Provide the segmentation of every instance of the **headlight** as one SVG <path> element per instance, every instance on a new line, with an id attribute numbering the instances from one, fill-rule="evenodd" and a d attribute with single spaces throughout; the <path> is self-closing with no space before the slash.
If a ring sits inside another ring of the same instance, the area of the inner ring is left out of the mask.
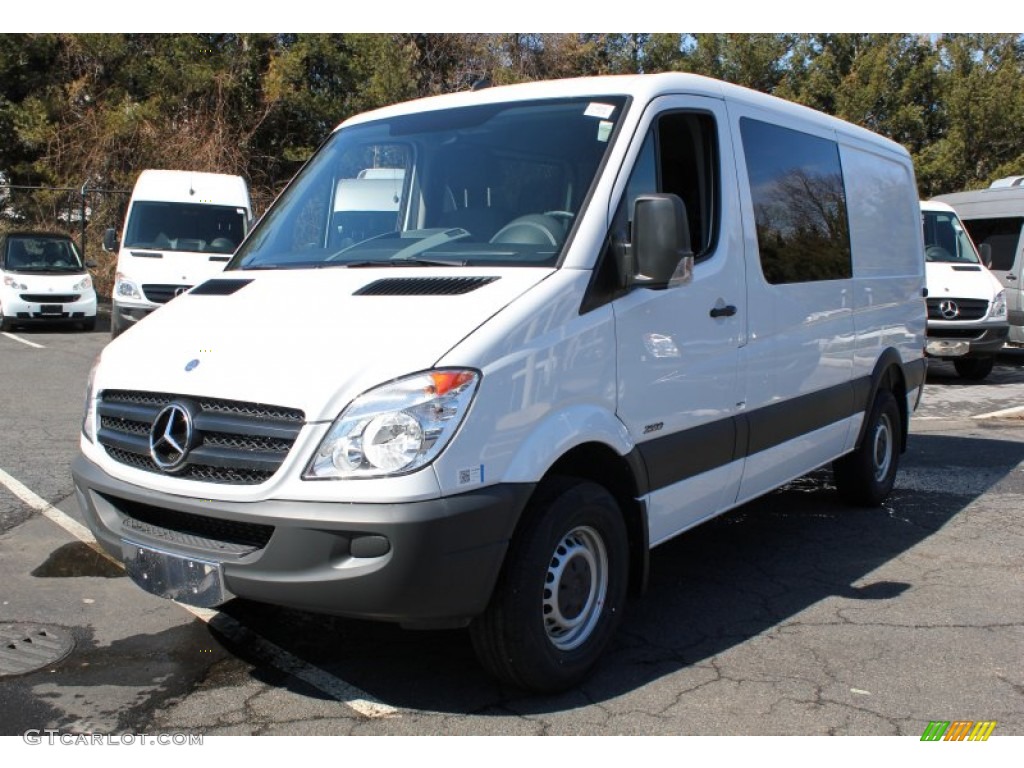
<path id="1" fill-rule="evenodd" d="M 1006 302 L 1005 291 L 1000 291 L 996 296 L 992 304 L 991 319 L 1006 319 L 1007 315 L 1007 306 Z"/>
<path id="2" fill-rule="evenodd" d="M 115 278 L 114 296 L 124 298 L 143 299 L 137 285 L 123 274 L 118 272 Z"/>
<path id="3" fill-rule="evenodd" d="M 94 381 L 97 369 L 99 365 L 99 357 L 97 356 L 89 373 L 86 386 L 82 432 L 89 442 L 95 442 L 95 411 L 94 388 Z"/>
<path id="4" fill-rule="evenodd" d="M 28 290 L 27 285 L 23 283 L 16 281 L 13 277 L 9 276 L 4 276 L 4 285 L 12 288 L 16 290 Z"/>
<path id="5" fill-rule="evenodd" d="M 405 377 L 375 388 L 359 396 L 340 414 L 319 446 L 304 475 L 305 479 L 367 478 L 410 472 L 430 463 L 451 439 L 467 412 L 480 380 L 479 372 L 462 369 L 439 369 Z"/>
<path id="6" fill-rule="evenodd" d="M 90 289 L 92 285 L 91 277 L 87 276 L 73 286 L 72 290 L 79 291 L 84 291 Z"/>

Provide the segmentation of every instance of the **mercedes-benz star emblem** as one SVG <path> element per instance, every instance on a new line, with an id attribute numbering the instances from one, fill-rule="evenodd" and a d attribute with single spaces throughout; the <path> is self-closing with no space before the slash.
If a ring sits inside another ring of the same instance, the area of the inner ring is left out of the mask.
<path id="1" fill-rule="evenodd" d="M 193 427 L 191 414 L 186 407 L 178 403 L 172 403 L 161 411 L 153 423 L 149 437 L 150 455 L 158 467 L 167 472 L 175 471 L 183 465 L 193 442 Z"/>
<path id="2" fill-rule="evenodd" d="M 952 300 L 942 300 L 939 305 L 939 309 L 941 314 L 944 319 L 951 320 L 957 318 L 959 315 L 959 308 L 956 302 Z"/>

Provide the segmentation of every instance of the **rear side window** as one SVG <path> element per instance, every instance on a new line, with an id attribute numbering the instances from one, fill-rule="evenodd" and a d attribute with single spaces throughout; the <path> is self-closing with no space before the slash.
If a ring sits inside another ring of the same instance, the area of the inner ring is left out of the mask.
<path id="1" fill-rule="evenodd" d="M 740 126 L 753 205 L 762 272 L 769 283 L 778 284 L 844 279 L 853 277 L 848 214 L 838 145 L 833 141 L 749 118 L 741 118 Z"/>
<path id="2" fill-rule="evenodd" d="M 991 268 L 998 271 L 1009 271 L 1013 269 L 1014 260 L 1024 218 L 1018 217 L 1008 217 L 1004 218 L 964 220 L 964 224 L 970 234 L 972 239 L 979 247 L 984 244 L 988 244 L 991 248 L 992 263 Z"/>

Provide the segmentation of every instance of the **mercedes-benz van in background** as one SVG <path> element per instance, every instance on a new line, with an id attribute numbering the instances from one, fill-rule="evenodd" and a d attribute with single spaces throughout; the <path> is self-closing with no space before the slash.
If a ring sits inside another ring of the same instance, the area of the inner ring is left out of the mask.
<path id="1" fill-rule="evenodd" d="M 945 203 L 921 201 L 925 249 L 928 296 L 927 352 L 929 356 L 952 361 L 957 372 L 962 377 L 977 380 L 985 379 L 992 370 L 996 356 L 1007 340 L 1008 330 L 1006 296 L 1001 284 L 987 269 L 953 208 Z"/>
<path id="2" fill-rule="evenodd" d="M 983 250 L 990 253 L 991 262 L 988 266 L 995 277 L 1001 282 L 1006 293 L 1009 328 L 1008 341 L 1013 344 L 1024 344 L 1024 188 L 1021 184 L 1021 176 L 995 181 L 990 188 L 936 196 L 934 200 L 949 204 L 955 209 L 974 242 Z"/>
<path id="3" fill-rule="evenodd" d="M 435 97 L 347 119 L 304 167 L 236 252 L 225 273 L 202 283 L 105 348 L 90 379 L 79 456 L 73 467 L 77 497 L 92 530 L 144 590 L 208 607 L 237 596 L 309 610 L 428 628 L 468 626 L 481 663 L 502 679 L 536 691 L 570 687 L 596 663 L 624 615 L 628 590 L 644 586 L 651 547 L 831 461 L 837 488 L 857 504 L 879 504 L 890 491 L 925 375 L 924 248 L 913 167 L 905 149 L 865 130 L 763 94 L 689 74 L 542 82 Z M 335 200 L 361 177 L 383 179 L 394 202 L 374 206 L 391 224 L 353 238 L 336 215 L 352 208 Z"/>
<path id="4" fill-rule="evenodd" d="M 116 337 L 147 315 L 177 296 L 222 270 L 247 231 L 253 214 L 247 184 L 240 176 L 177 170 L 144 170 L 133 188 L 120 245 L 113 229 L 105 231 L 104 250 L 118 251 L 111 320 L 111 337 Z"/>

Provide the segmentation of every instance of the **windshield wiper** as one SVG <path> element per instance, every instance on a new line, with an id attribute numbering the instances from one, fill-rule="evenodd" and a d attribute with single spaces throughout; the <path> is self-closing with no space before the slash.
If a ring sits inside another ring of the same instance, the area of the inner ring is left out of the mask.
<path id="1" fill-rule="evenodd" d="M 391 259 L 382 261 L 366 260 L 348 262 L 334 261 L 320 264 L 316 268 L 331 268 L 335 267 L 358 268 L 381 267 L 424 266 L 459 267 L 465 266 L 469 263 L 464 260 L 425 259 L 419 258 L 403 258 L 398 260 Z"/>

